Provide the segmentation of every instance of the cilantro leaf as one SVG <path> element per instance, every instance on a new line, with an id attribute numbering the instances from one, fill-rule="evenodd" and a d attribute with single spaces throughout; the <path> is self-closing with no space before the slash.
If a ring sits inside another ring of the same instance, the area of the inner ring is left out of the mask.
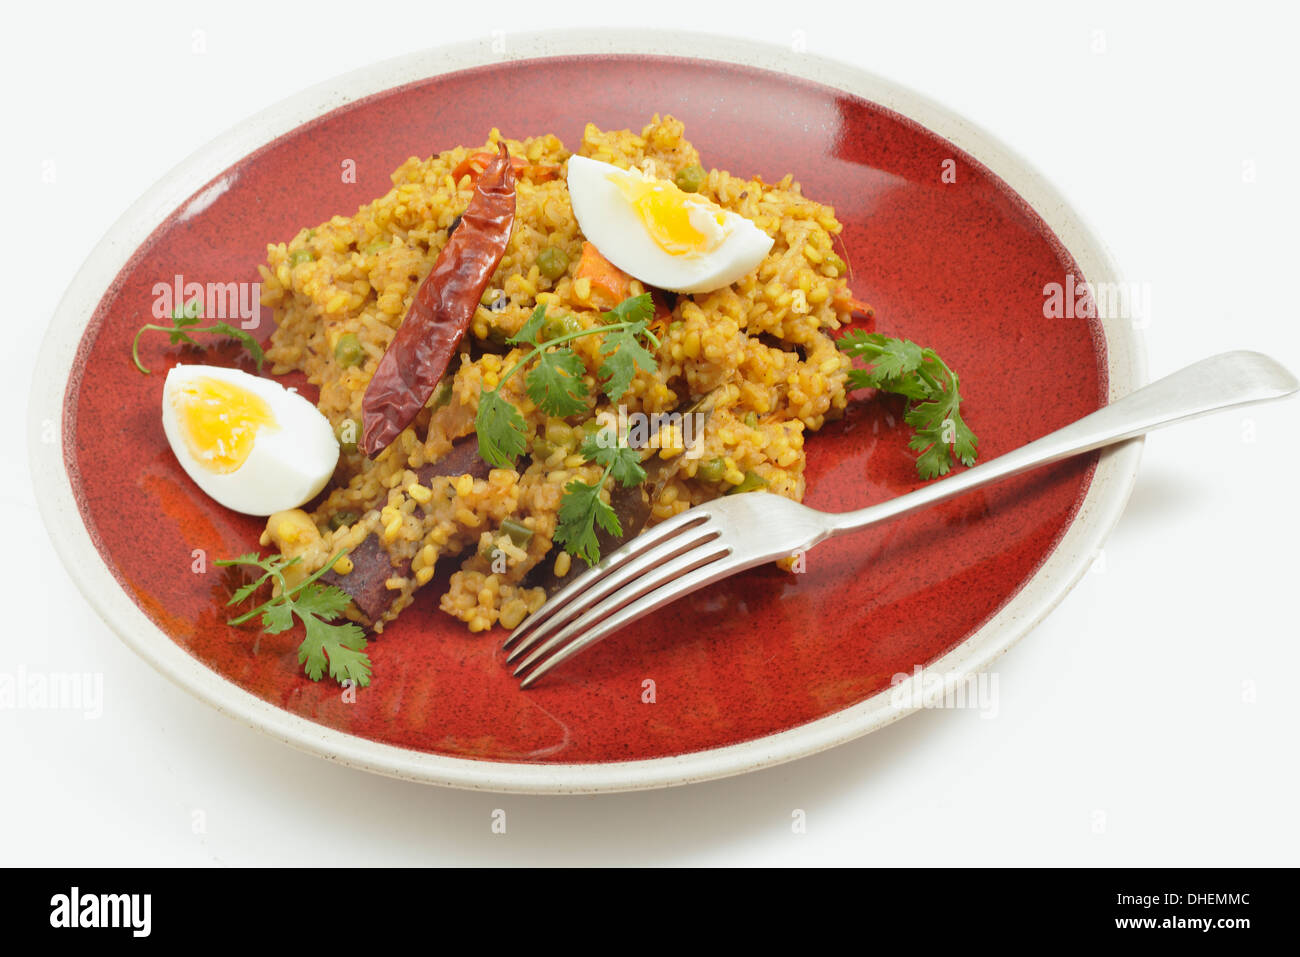
<path id="1" fill-rule="evenodd" d="M 839 349 L 853 357 L 863 358 L 872 363 L 872 367 L 864 372 L 872 386 L 879 387 L 876 383 L 900 378 L 917 370 L 924 359 L 922 348 L 910 340 L 892 339 L 877 333 L 867 333 L 861 330 L 851 330 L 839 339 L 836 344 Z"/>
<path id="2" fill-rule="evenodd" d="M 293 625 L 293 608 L 289 603 L 283 602 L 269 605 L 262 614 L 262 619 L 263 630 L 269 634 L 276 634 L 289 630 Z"/>
<path id="3" fill-rule="evenodd" d="M 918 453 L 917 472 L 927 480 L 946 474 L 951 469 L 953 457 L 969 467 L 976 461 L 978 439 L 961 417 L 957 374 L 931 349 L 923 348 L 910 341 L 852 329 L 836 341 L 837 348 L 852 357 L 864 359 L 870 366 L 849 370 L 848 381 L 852 388 L 873 388 L 905 397 L 908 401 L 903 420 L 915 430 L 908 446 Z"/>
<path id="4" fill-rule="evenodd" d="M 341 683 L 349 679 L 355 686 L 364 687 L 370 684 L 371 664 L 363 650 L 366 645 L 363 629 L 351 622 L 335 625 L 329 624 L 314 615 L 308 614 L 303 616 L 306 637 L 299 650 L 298 658 L 309 678 L 318 682 L 328 664 L 330 677 Z"/>
<path id="5" fill-rule="evenodd" d="M 317 580 L 334 565 L 344 553 L 340 552 L 302 582 L 290 588 L 283 575 L 283 569 L 298 562 L 298 557 L 287 559 L 277 554 L 263 558 L 253 552 L 231 559 L 219 560 L 214 563 L 221 566 L 250 565 L 261 569 L 264 574 L 255 582 L 238 590 L 229 604 L 245 600 L 268 578 L 274 579 L 280 594 L 228 622 L 233 625 L 239 625 L 260 614 L 263 631 L 269 634 L 283 633 L 293 627 L 295 617 L 303 623 L 305 636 L 298 650 L 298 659 L 310 680 L 319 681 L 327 669 L 331 677 L 340 682 L 351 681 L 362 688 L 370 684 L 371 664 L 365 650 L 367 644 L 364 631 L 350 620 L 332 625 L 332 620 L 342 615 L 351 602 L 351 596 L 337 586 L 319 584 Z"/>
<path id="6" fill-rule="evenodd" d="M 178 328 L 197 324 L 202 316 L 202 299 L 196 298 L 189 302 L 175 308 L 172 312 L 171 316 L 174 325 Z"/>
<path id="7" fill-rule="evenodd" d="M 285 560 L 275 557 L 262 561 L 256 553 L 246 553 L 236 558 L 228 560 L 220 560 L 214 563 L 220 566 L 251 565 L 264 569 L 263 574 L 241 586 L 234 591 L 227 603 L 228 606 L 238 604 L 250 597 L 274 574 L 299 559 Z"/>
<path id="8" fill-rule="evenodd" d="M 978 438 L 964 421 L 959 412 L 954 407 L 951 416 L 955 429 L 953 445 L 954 452 L 962 463 L 968 467 L 974 465 L 977 457 Z"/>
<path id="9" fill-rule="evenodd" d="M 523 344 L 538 345 L 537 338 L 546 320 L 546 304 L 539 304 L 530 317 L 515 335 L 506 340 L 508 344 Z"/>
<path id="10" fill-rule="evenodd" d="M 646 332 L 645 320 L 635 320 L 628 327 L 609 333 L 602 342 L 599 351 L 606 359 L 596 373 L 603 382 L 603 390 L 610 399 L 616 400 L 626 392 L 634 377 L 638 366 L 649 374 L 657 371 L 657 364 L 653 355 L 642 346 L 639 337 Z"/>
<path id="11" fill-rule="evenodd" d="M 612 309 L 603 314 L 603 318 L 606 324 L 623 323 L 648 322 L 654 315 L 654 306 L 651 294 L 647 292 L 634 297 L 630 297 L 624 300 Z"/>
<path id="12" fill-rule="evenodd" d="M 294 610 L 299 614 L 313 614 L 328 618 L 336 617 L 342 614 L 351 602 L 351 597 L 339 587 L 308 584 L 299 591 L 294 602 Z"/>
<path id="13" fill-rule="evenodd" d="M 258 373 L 260 372 L 265 358 L 264 352 L 259 342 L 248 331 L 233 326 L 221 320 L 204 331 L 225 336 L 240 343 L 255 361 Z"/>
<path id="14" fill-rule="evenodd" d="M 603 478 L 593 486 L 573 478 L 566 486 L 557 514 L 558 523 L 553 538 L 570 553 L 584 559 L 590 567 L 600 560 L 599 544 L 595 530 L 596 523 L 611 535 L 621 535 L 621 526 L 614 510 L 599 497 L 603 482 Z"/>
<path id="15" fill-rule="evenodd" d="M 580 450 L 584 457 L 607 468 L 610 476 L 623 485 L 628 487 L 639 484 L 646 479 L 646 473 L 640 462 L 640 455 L 638 451 L 627 446 L 618 444 L 613 429 L 605 429 L 586 437 Z"/>
<path id="16" fill-rule="evenodd" d="M 526 375 L 526 390 L 530 398 L 546 415 L 563 418 L 587 410 L 583 398 L 588 394 L 588 388 L 582 377 L 586 374 L 586 367 L 580 358 L 568 347 L 559 347 L 552 351 L 539 353 L 535 366 Z"/>
<path id="17" fill-rule="evenodd" d="M 603 336 L 597 353 L 604 358 L 597 375 L 608 398 L 616 400 L 626 392 L 638 368 L 651 372 L 657 370 L 657 362 L 642 340 L 657 348 L 660 343 L 647 326 L 655 308 L 649 293 L 627 299 L 604 315 L 607 324 L 568 331 L 544 340 L 545 307 L 541 304 L 509 343 L 533 346 L 500 377 L 493 388 L 482 390 L 476 417 L 480 457 L 493 466 L 510 468 L 527 447 L 525 422 L 519 410 L 502 396 L 502 389 L 513 375 L 535 362 L 525 376 L 525 388 L 530 399 L 544 414 L 562 418 L 585 412 L 590 388 L 584 380 L 587 370 L 582 359 L 566 344 L 571 340 L 591 335 Z M 619 464 L 619 480 L 630 479 L 635 474 L 627 464 Z"/>
<path id="18" fill-rule="evenodd" d="M 517 408 L 501 396 L 498 389 L 482 392 L 476 414 L 476 428 L 480 456 L 489 464 L 501 468 L 513 468 L 516 460 L 527 448 L 525 421 Z"/>
<path id="19" fill-rule="evenodd" d="M 172 311 L 171 325 L 146 324 L 137 331 L 132 344 L 132 359 L 139 372 L 149 375 L 149 371 L 142 363 L 139 356 L 139 341 L 146 331 L 166 332 L 170 345 L 186 345 L 202 349 L 202 344 L 189 333 L 208 333 L 222 336 L 240 343 L 254 360 L 259 374 L 263 366 L 265 358 L 264 350 L 258 340 L 247 331 L 221 321 L 200 329 L 197 325 L 202 315 L 202 302 L 198 298 Z"/>
<path id="20" fill-rule="evenodd" d="M 945 446 L 936 443 L 928 446 L 917 458 L 917 469 L 922 478 L 929 480 L 946 474 L 950 468 L 950 462 L 948 450 Z"/>
<path id="21" fill-rule="evenodd" d="M 901 395 L 907 398 L 917 400 L 925 399 L 930 393 L 928 386 L 922 381 L 914 377 L 889 378 L 877 374 L 872 370 L 854 368 L 849 371 L 848 382 L 852 389 L 870 388 Z"/>
<path id="22" fill-rule="evenodd" d="M 304 667 L 304 672 L 311 680 L 316 681 L 320 680 L 329 664 L 329 660 L 325 653 L 325 643 L 322 636 L 312 635 L 308 632 L 311 640 L 305 639 L 299 648 L 298 660 Z"/>
<path id="23" fill-rule="evenodd" d="M 595 484 L 588 484 L 575 479 L 566 484 L 557 514 L 557 527 L 553 539 L 572 554 L 584 559 L 590 567 L 600 561 L 600 544 L 596 529 L 600 528 L 613 537 L 622 536 L 621 524 L 614 509 L 601 499 L 600 495 L 610 477 L 628 487 L 635 486 L 646 479 L 646 473 L 640 462 L 639 451 L 618 442 L 614 429 L 605 429 L 585 437 L 580 452 L 587 459 L 604 467 L 601 477 Z"/>
<path id="24" fill-rule="evenodd" d="M 227 604 L 238 604 L 250 597 L 267 579 L 268 575 L 263 576 L 242 586 L 235 591 Z"/>
<path id="25" fill-rule="evenodd" d="M 622 532 L 621 524 L 617 514 L 611 506 L 607 504 L 597 496 L 594 500 L 594 517 L 597 524 L 611 536 L 620 536 Z M 599 552 L 595 557 L 599 560 Z"/>

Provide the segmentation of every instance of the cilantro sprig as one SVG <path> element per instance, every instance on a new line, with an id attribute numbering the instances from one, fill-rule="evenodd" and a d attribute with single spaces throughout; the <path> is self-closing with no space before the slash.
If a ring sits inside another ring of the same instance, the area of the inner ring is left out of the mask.
<path id="1" fill-rule="evenodd" d="M 614 509 L 599 496 L 610 478 L 629 488 L 645 481 L 646 474 L 637 451 L 618 441 L 613 429 L 608 428 L 587 436 L 580 449 L 581 454 L 590 461 L 605 467 L 597 483 L 589 484 L 574 478 L 567 484 L 558 511 L 554 540 L 572 554 L 582 558 L 591 566 L 601 560 L 596 525 L 612 536 L 622 536 L 621 524 Z"/>
<path id="2" fill-rule="evenodd" d="M 147 375 L 151 372 L 141 362 L 138 350 L 141 337 L 147 331 L 167 332 L 170 344 L 175 345 L 185 344 L 202 349 L 202 344 L 193 338 L 193 334 L 213 334 L 237 341 L 245 348 L 256 363 L 257 371 L 261 371 L 265 356 L 260 343 L 247 331 L 223 321 L 204 327 L 197 327 L 202 315 L 201 300 L 196 299 L 172 311 L 171 325 L 147 324 L 138 329 L 133 341 L 131 353 L 134 364 L 140 372 Z"/>
<path id="3" fill-rule="evenodd" d="M 601 359 L 596 376 L 601 391 L 613 402 L 623 397 L 638 369 L 651 373 L 658 371 L 653 349 L 659 348 L 659 339 L 647 328 L 655 310 L 649 293 L 629 298 L 602 315 L 602 323 L 589 329 L 574 328 L 546 337 L 546 306 L 540 304 L 508 344 L 533 347 L 501 377 L 494 388 L 482 390 L 475 420 L 480 456 L 494 467 L 511 468 L 528 447 L 526 422 L 518 409 L 501 394 L 505 384 L 517 373 L 525 368 L 525 392 L 545 415 L 563 418 L 587 411 L 588 385 L 584 380 L 586 365 L 568 344 L 576 339 L 596 334 L 603 337 L 597 351 Z M 638 452 L 623 444 L 607 429 L 588 436 L 580 449 L 585 458 L 605 467 L 600 479 L 592 485 L 573 478 L 566 486 L 559 506 L 554 541 L 592 566 L 601 557 L 596 527 L 616 536 L 623 534 L 618 515 L 600 496 L 610 477 L 628 487 L 645 480 Z"/>
<path id="4" fill-rule="evenodd" d="M 908 400 L 904 420 L 916 430 L 908 446 L 918 453 L 917 468 L 922 478 L 930 479 L 946 474 L 955 458 L 968 467 L 976 461 L 977 438 L 961 417 L 958 375 L 931 349 L 922 347 L 911 341 L 858 330 L 852 330 L 836 340 L 837 347 L 851 357 L 863 359 L 869 367 L 851 369 L 848 382 L 853 389 L 868 387 L 904 396 Z"/>
<path id="5" fill-rule="evenodd" d="M 270 581 L 279 587 L 279 594 L 229 621 L 229 625 L 240 625 L 260 614 L 263 631 L 269 634 L 281 633 L 293 627 L 295 615 L 304 624 L 305 636 L 299 648 L 298 659 L 310 680 L 320 681 L 327 668 L 331 678 L 341 683 L 350 679 L 355 686 L 364 687 L 370 683 L 371 663 L 365 652 L 367 642 L 362 628 L 353 622 L 330 623 L 342 614 L 352 598 L 337 586 L 319 584 L 317 580 L 334 566 L 344 552 L 339 552 L 321 568 L 296 586 L 289 587 L 284 576 L 285 569 L 299 562 L 301 557 L 287 558 L 277 554 L 262 558 L 256 553 L 248 553 L 235 558 L 214 561 L 217 566 L 250 566 L 261 569 L 263 575 L 237 589 L 227 604 L 236 605 L 248 600 L 265 583 Z"/>
<path id="6" fill-rule="evenodd" d="M 603 315 L 603 324 L 587 329 L 576 329 L 543 339 L 547 307 L 541 304 L 507 344 L 533 347 L 501 377 L 494 388 L 482 391 L 476 415 L 479 454 L 489 465 L 510 469 L 527 448 L 526 424 L 518 409 L 501 394 L 504 386 L 516 373 L 527 367 L 525 389 L 532 402 L 548 416 L 567 417 L 584 411 L 589 390 L 583 378 L 587 367 L 567 343 L 584 336 L 603 335 L 598 351 L 603 360 L 596 374 L 602 392 L 611 400 L 619 399 L 629 386 L 638 368 L 651 373 L 657 370 L 656 360 L 646 345 L 657 349 L 660 341 L 648 328 L 654 307 L 649 293 L 627 299 Z"/>

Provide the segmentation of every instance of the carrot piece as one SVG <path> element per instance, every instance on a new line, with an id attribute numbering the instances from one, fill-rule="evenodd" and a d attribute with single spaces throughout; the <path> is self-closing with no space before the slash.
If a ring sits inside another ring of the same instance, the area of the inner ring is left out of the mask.
<path id="1" fill-rule="evenodd" d="M 517 177 L 525 177 L 536 182 L 545 182 L 558 176 L 558 167 L 547 165 L 534 165 L 519 157 L 511 156 L 511 168 Z M 467 174 L 471 175 L 476 179 L 496 154 L 484 151 L 480 151 L 469 155 L 452 170 L 453 181 L 458 182 Z"/>
<path id="2" fill-rule="evenodd" d="M 668 326 L 672 320 L 672 311 L 668 304 L 662 291 L 657 289 L 650 289 L 654 311 L 652 319 L 648 327 L 651 332 L 658 336 L 662 336 L 666 331 Z"/>
<path id="3" fill-rule="evenodd" d="M 666 300 L 663 292 L 657 289 L 651 289 L 653 308 L 654 306 L 654 321 L 659 322 L 666 322 L 671 320 L 672 310 L 669 306 Z"/>
<path id="4" fill-rule="evenodd" d="M 603 311 L 612 309 L 628 297 L 630 289 L 630 276 L 611 263 L 589 242 L 585 242 L 579 264 L 575 274 L 575 281 L 586 279 L 590 281 L 591 291 L 589 301 Z"/>
<path id="5" fill-rule="evenodd" d="M 859 314 L 869 318 L 874 317 L 875 313 L 874 307 L 867 303 L 857 299 L 846 289 L 842 295 L 838 294 L 834 297 L 834 301 L 847 311 L 854 314 Z"/>
<path id="6" fill-rule="evenodd" d="M 524 167 L 523 172 L 524 177 L 535 182 L 544 182 L 557 178 L 559 173 L 558 167 L 552 165 L 542 164 L 531 164 Z"/>

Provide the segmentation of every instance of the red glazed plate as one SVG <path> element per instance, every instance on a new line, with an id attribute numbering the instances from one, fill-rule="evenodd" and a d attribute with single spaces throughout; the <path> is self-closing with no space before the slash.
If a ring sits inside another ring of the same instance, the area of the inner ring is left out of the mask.
<path id="1" fill-rule="evenodd" d="M 58 309 L 38 362 L 32 419 L 62 422 L 58 443 L 31 442 L 36 488 L 55 545 L 84 593 L 118 634 L 163 673 L 214 706 L 299 748 L 380 773 L 447 785 L 532 792 L 623 790 L 714 778 L 806 755 L 875 729 L 912 710 L 910 684 L 890 685 L 919 666 L 954 676 L 984 667 L 1050 610 L 1084 571 L 1122 510 L 1138 463 L 1139 441 L 1054 466 L 814 550 L 802 575 L 760 569 L 698 593 L 623 631 L 523 693 L 503 663 L 502 631 L 473 636 L 437 609 L 429 589 L 370 648 L 375 680 L 352 699 L 300 675 L 294 638 L 228 628 L 212 559 L 254 548 L 262 522 L 226 511 L 196 490 L 169 451 L 158 419 L 163 373 L 183 355 L 156 342 L 146 348 L 153 375 L 141 376 L 129 362 L 131 336 L 151 312 L 156 282 L 254 281 L 267 244 L 382 195 L 401 160 L 483 140 L 493 125 L 511 138 L 553 132 L 575 147 L 584 123 L 638 129 L 656 112 L 678 115 L 706 164 L 772 181 L 791 171 L 809 195 L 836 208 L 851 261 L 854 293 L 877 307 L 876 329 L 931 344 L 962 375 L 963 407 L 985 461 L 1079 417 L 1141 384 L 1142 351 L 1131 324 L 1083 318 L 1044 319 L 1044 285 L 1117 279 L 1106 252 L 1048 184 L 984 132 L 909 92 L 835 62 L 715 37 L 595 33 L 512 37 L 512 60 L 475 45 L 383 63 L 292 99 L 243 124 L 183 164 L 130 210 L 92 254 Z M 861 404 L 808 441 L 808 504 L 830 511 L 866 506 L 918 485 L 896 404 Z M 1003 362 L 1012 352 L 1040 378 L 1010 380 Z M 196 548 L 209 557 L 207 574 L 191 571 Z M 339 174 L 350 159 L 356 182 Z"/>

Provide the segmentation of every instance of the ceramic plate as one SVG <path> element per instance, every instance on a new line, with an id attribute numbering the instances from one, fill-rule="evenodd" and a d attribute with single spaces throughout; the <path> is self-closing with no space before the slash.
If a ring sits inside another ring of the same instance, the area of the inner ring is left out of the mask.
<path id="1" fill-rule="evenodd" d="M 656 111 L 679 116 L 707 165 L 773 181 L 792 171 L 808 195 L 836 207 L 858 297 L 877 307 L 876 329 L 931 345 L 962 375 L 963 409 L 987 460 L 1077 418 L 1141 384 L 1141 349 L 1131 325 L 1086 318 L 1044 318 L 1045 286 L 1116 281 L 1115 271 L 1099 243 L 1047 183 L 986 133 L 919 96 L 839 63 L 716 37 L 593 33 L 510 37 L 510 57 L 495 56 L 487 43 L 420 54 L 361 71 L 275 106 L 199 151 L 128 211 L 86 262 L 57 311 L 39 361 L 31 418 L 62 423 L 56 443 L 32 436 L 32 459 L 44 518 L 71 575 L 113 630 L 160 671 L 213 706 L 296 747 L 367 770 L 428 782 L 497 790 L 555 792 L 645 788 L 724 776 L 805 755 L 876 729 L 912 709 L 890 682 L 920 665 L 954 675 L 984 667 L 1045 615 L 1084 571 L 1123 508 L 1140 454 L 1138 442 L 1057 465 L 813 550 L 801 575 L 763 568 L 701 592 L 627 629 L 522 693 L 503 664 L 502 631 L 471 636 L 426 594 L 371 646 L 374 683 L 348 702 L 335 685 L 302 677 L 292 635 L 265 637 L 226 626 L 218 573 L 192 573 L 192 555 L 234 556 L 255 546 L 262 522 L 228 512 L 197 491 L 167 448 L 158 417 L 164 371 L 181 353 L 152 344 L 153 375 L 143 376 L 129 362 L 132 335 L 150 314 L 158 282 L 255 280 L 267 245 L 385 193 L 391 172 L 407 157 L 483 141 L 493 126 L 512 138 L 552 132 L 574 148 L 588 120 L 604 128 L 641 128 Z M 918 485 L 895 403 L 862 404 L 808 441 L 807 504 L 828 510 L 857 509 Z"/>

